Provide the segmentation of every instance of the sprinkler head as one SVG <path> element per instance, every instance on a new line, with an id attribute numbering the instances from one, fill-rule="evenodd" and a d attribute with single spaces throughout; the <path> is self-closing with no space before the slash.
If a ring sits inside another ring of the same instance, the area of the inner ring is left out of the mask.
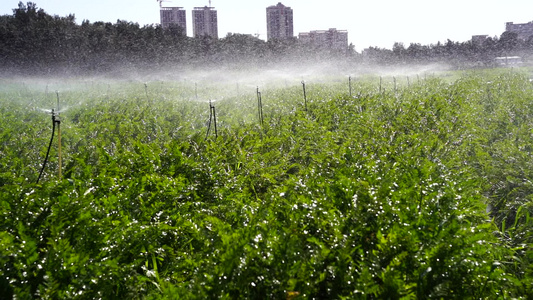
<path id="1" fill-rule="evenodd" d="M 53 109 L 51 109 L 51 113 L 53 122 L 56 123 L 60 123 L 59 112 L 56 114 L 56 111 Z"/>

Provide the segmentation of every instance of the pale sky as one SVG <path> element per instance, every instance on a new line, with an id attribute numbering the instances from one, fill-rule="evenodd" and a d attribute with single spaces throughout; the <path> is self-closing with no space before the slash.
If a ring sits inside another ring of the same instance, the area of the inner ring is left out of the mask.
<path id="1" fill-rule="evenodd" d="M 505 22 L 524 23 L 533 21 L 533 0 L 454 0 L 440 1 L 418 0 L 345 1 L 335 0 L 322 1 L 314 0 L 283 0 L 283 4 L 292 8 L 294 13 L 294 32 L 296 36 L 301 32 L 334 28 L 348 31 L 349 40 L 359 52 L 371 46 L 391 49 L 394 42 L 402 42 L 407 47 L 410 43 L 433 44 L 448 40 L 463 42 L 469 40 L 472 35 L 486 34 L 490 36 L 500 36 L 505 29 Z M 119 19 L 133 22 L 142 25 L 159 23 L 159 3 L 155 0 L 34 0 L 37 6 L 52 15 L 64 16 L 74 14 L 78 23 L 86 19 L 92 22 L 98 21 L 115 22 Z M 212 5 L 218 12 L 219 37 L 224 37 L 229 32 L 235 33 L 258 34 L 261 39 L 266 39 L 266 7 L 277 4 L 279 0 L 212 0 Z M 162 5 L 184 7 L 187 11 L 187 24 L 188 36 L 192 35 L 191 9 L 208 5 L 208 0 L 168 0 Z M 12 9 L 18 7 L 18 0 L 0 0 L 0 15 L 12 15 Z"/>

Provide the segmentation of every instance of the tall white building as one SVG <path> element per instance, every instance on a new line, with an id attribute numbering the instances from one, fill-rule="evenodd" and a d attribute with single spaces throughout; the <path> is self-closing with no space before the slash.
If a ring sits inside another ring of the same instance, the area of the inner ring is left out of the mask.
<path id="1" fill-rule="evenodd" d="M 171 24 L 175 24 L 183 29 L 184 35 L 187 31 L 186 24 L 186 11 L 181 7 L 160 7 L 160 20 L 162 28 L 168 28 Z"/>
<path id="2" fill-rule="evenodd" d="M 274 6 L 270 6 L 266 8 L 267 20 L 267 40 L 276 39 L 286 39 L 290 38 L 294 36 L 293 29 L 293 10 L 289 7 L 284 6 L 281 2 Z"/>
<path id="3" fill-rule="evenodd" d="M 214 38 L 218 38 L 218 28 L 217 11 L 212 7 L 206 7 L 195 7 L 192 12 L 193 24 L 193 36 L 197 37 L 206 35 Z"/>

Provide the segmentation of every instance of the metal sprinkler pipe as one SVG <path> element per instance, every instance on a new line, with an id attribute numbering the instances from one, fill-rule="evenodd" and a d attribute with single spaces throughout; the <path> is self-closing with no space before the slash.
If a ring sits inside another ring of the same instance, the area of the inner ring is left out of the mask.
<path id="1" fill-rule="evenodd" d="M 44 171 L 46 164 L 48 160 L 49 155 L 53 140 L 55 131 L 56 118 L 55 113 L 53 108 L 52 110 L 52 122 L 53 126 L 52 129 L 52 133 L 51 137 L 47 151 L 45 158 L 37 180 L 36 183 L 37 185 Z"/>

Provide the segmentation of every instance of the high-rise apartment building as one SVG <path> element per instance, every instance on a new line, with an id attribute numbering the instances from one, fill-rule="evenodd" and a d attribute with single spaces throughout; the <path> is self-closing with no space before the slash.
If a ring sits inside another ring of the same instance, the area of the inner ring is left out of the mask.
<path id="1" fill-rule="evenodd" d="M 267 40 L 276 39 L 285 39 L 290 38 L 294 36 L 293 29 L 293 10 L 289 7 L 284 6 L 282 3 L 278 3 L 278 4 L 274 6 L 270 6 L 266 8 L 267 18 Z"/>
<path id="2" fill-rule="evenodd" d="M 175 24 L 184 30 L 183 31 L 186 35 L 186 14 L 185 10 L 181 7 L 160 7 L 160 20 L 162 28 L 168 28 L 171 24 Z"/>
<path id="3" fill-rule="evenodd" d="M 217 11 L 212 7 L 206 7 L 195 7 L 192 12 L 193 24 L 193 36 L 197 37 L 206 35 L 214 38 L 218 38 L 218 28 Z"/>

